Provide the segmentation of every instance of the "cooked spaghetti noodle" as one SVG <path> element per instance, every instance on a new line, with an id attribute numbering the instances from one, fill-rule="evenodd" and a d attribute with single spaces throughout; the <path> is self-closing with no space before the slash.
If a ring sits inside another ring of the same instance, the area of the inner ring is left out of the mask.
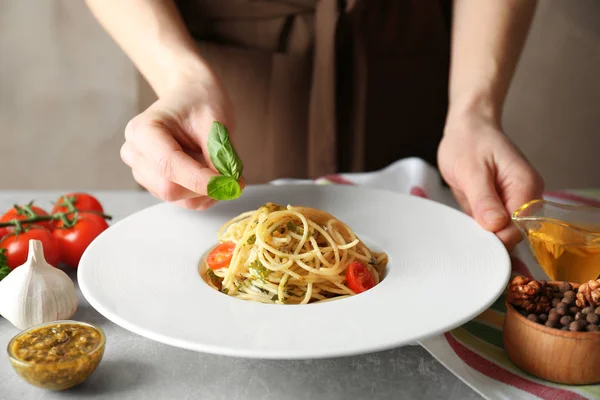
<path id="1" fill-rule="evenodd" d="M 313 208 L 289 206 L 285 208 L 270 202 L 256 210 L 243 213 L 224 224 L 217 234 L 220 243 L 202 263 L 201 274 L 208 284 L 214 288 L 237 298 L 267 303 L 288 304 L 302 304 L 332 300 L 354 295 L 379 283 L 388 260 L 384 252 L 372 252 L 355 234 L 351 228 L 328 213 Z M 219 246 L 229 246 L 229 252 L 213 255 Z M 223 264 L 223 260 L 229 261 L 227 265 Z"/>

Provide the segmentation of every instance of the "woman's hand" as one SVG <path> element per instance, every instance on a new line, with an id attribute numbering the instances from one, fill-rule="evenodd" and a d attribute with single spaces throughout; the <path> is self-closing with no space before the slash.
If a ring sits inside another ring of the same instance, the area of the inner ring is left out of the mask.
<path id="1" fill-rule="evenodd" d="M 205 209 L 216 202 L 207 195 L 207 185 L 211 177 L 218 175 L 208 156 L 207 139 L 213 121 L 222 122 L 231 133 L 235 128 L 233 110 L 230 100 L 216 78 L 209 72 L 196 74 L 192 80 L 185 80 L 164 93 L 161 97 L 145 111 L 131 120 L 125 130 L 126 141 L 121 149 L 121 157 L 126 164 L 131 167 L 134 179 L 156 197 L 169 202 L 174 202 L 188 209 Z"/>
<path id="2" fill-rule="evenodd" d="M 126 141 L 121 150 L 121 156 L 124 162 L 131 167 L 135 180 L 160 199 L 177 203 L 187 208 L 204 209 L 215 202 L 207 196 L 207 184 L 212 176 L 218 175 L 208 156 L 207 141 L 213 121 L 222 122 L 231 134 L 235 129 L 232 105 L 216 76 L 202 56 L 173 0 L 85 0 L 92 12 L 101 24 L 128 56 L 158 95 L 159 100 L 142 113 L 130 121 L 125 131 Z"/>
<path id="3" fill-rule="evenodd" d="M 448 118 L 444 134 L 438 150 L 438 160 L 441 173 L 450 186 L 458 202 L 465 212 L 474 217 L 483 228 L 495 233 L 510 251 L 520 241 L 521 236 L 517 228 L 511 221 L 511 215 L 518 207 L 531 200 L 542 196 L 544 184 L 540 175 L 528 162 L 516 147 L 503 133 L 497 123 L 492 119 L 476 113 L 472 113 L 461 116 Z"/>

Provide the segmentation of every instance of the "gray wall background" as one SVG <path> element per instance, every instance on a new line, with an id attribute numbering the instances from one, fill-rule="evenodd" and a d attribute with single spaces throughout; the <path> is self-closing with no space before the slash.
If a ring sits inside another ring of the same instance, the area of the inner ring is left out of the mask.
<path id="1" fill-rule="evenodd" d="M 118 189 L 137 188 L 128 169 L 119 159 L 119 149 L 123 140 L 123 130 L 128 120 L 139 111 L 140 93 L 145 87 L 134 67 L 95 21 L 82 1 L 64 0 L 0 0 L 0 189 Z M 549 189 L 600 187 L 600 133 L 600 0 L 541 0 L 526 47 L 508 96 L 504 119 L 504 129 L 543 175 Z"/>

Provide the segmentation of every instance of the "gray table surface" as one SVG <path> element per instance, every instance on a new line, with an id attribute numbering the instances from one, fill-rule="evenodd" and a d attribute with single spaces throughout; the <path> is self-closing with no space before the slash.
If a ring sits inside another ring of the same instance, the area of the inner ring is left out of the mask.
<path id="1" fill-rule="evenodd" d="M 235 358 L 194 352 L 158 343 L 132 333 L 114 324 L 95 311 L 80 294 L 80 305 L 73 319 L 98 324 L 107 334 L 107 346 L 103 360 L 94 373 L 80 386 L 63 392 L 51 392 L 31 386 L 19 378 L 10 365 L 5 352 L 0 363 L 0 399 L 128 399 L 229 399 L 301 400 L 306 399 L 334 400 L 341 399 L 449 399 L 464 400 L 481 398 L 478 394 L 458 379 L 420 346 L 408 346 L 392 350 L 359 356 L 321 360 L 291 361 L 270 361 Z M 129 191 L 93 192 L 103 204 L 106 211 L 117 220 L 158 202 L 146 193 Z M 33 199 L 40 205 L 46 207 L 62 193 L 56 192 L 26 192 L 0 191 L 0 211 L 8 209 L 15 203 L 23 203 Z M 6 347 L 11 337 L 18 333 L 18 329 L 0 317 L 0 346 Z M 76 273 L 70 270 L 70 274 L 76 282 Z"/>

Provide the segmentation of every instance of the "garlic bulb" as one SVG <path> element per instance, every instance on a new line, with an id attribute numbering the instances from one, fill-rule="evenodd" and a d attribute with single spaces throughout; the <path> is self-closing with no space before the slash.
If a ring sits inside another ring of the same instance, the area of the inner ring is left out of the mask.
<path id="1" fill-rule="evenodd" d="M 9 273 L 0 283 L 0 314 L 18 328 L 23 329 L 42 323 L 71 318 L 77 309 L 78 301 L 76 290 L 70 277 L 63 271 L 48 264 L 44 258 L 42 242 L 38 240 L 30 240 L 28 258 L 26 262 Z"/>

